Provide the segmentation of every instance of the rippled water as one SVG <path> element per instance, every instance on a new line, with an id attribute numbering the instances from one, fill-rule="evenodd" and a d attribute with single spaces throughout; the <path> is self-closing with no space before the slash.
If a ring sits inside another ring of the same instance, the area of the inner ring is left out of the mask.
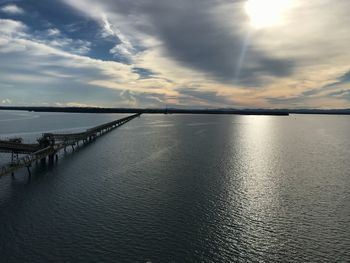
<path id="1" fill-rule="evenodd" d="M 0 262 L 192 262 L 350 262 L 350 116 L 311 116 L 293 115 L 289 117 L 257 116 L 143 115 L 73 153 L 61 154 L 57 165 L 53 167 L 33 167 L 33 174 L 30 182 L 25 171 L 17 172 L 15 178 L 8 176 L 0 179 Z M 123 115 L 0 112 L 0 138 L 16 134 L 25 137 L 26 141 L 32 141 L 44 131 L 76 131 L 118 118 Z M 2 155 L 1 162 L 7 161 L 8 156 Z"/>

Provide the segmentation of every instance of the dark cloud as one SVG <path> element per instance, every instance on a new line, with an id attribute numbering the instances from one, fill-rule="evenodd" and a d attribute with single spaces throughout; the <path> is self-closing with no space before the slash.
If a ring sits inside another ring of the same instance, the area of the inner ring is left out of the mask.
<path id="1" fill-rule="evenodd" d="M 247 18 L 242 11 L 242 4 L 246 1 L 238 0 L 231 2 L 232 12 L 220 13 L 217 8 L 228 1 L 214 0 L 141 0 L 130 1 L 126 0 L 106 0 L 102 3 L 107 5 L 108 9 L 120 14 L 143 19 L 143 23 L 138 22 L 135 26 L 142 32 L 154 35 L 161 39 L 165 45 L 168 55 L 183 65 L 206 73 L 213 78 L 223 82 L 237 82 L 241 84 L 254 86 L 261 84 L 260 76 L 264 75 L 279 77 L 291 75 L 293 69 L 294 61 L 278 59 L 255 48 L 253 44 L 249 42 L 250 38 L 246 35 L 238 25 L 246 24 Z M 242 51 L 246 43 L 246 52 L 238 75 L 237 72 L 239 63 L 242 58 Z"/>
<path id="2" fill-rule="evenodd" d="M 285 105 L 294 106 L 298 106 L 302 105 L 304 108 L 305 97 L 303 96 L 299 96 L 301 97 L 292 97 L 288 98 L 284 97 L 266 98 L 267 101 L 273 105 Z"/>
<path id="3" fill-rule="evenodd" d="M 246 23 L 247 18 L 242 11 L 242 4 L 246 1 L 238 0 L 230 2 L 230 12 L 217 11 L 219 7 L 228 1 L 216 0 L 180 0 L 176 1 L 168 0 L 137 0 L 133 1 L 125 0 L 106 0 L 95 2 L 104 5 L 106 9 L 124 16 L 128 19 L 127 23 L 131 23 L 141 32 L 155 36 L 162 40 L 168 55 L 184 66 L 198 70 L 207 74 L 212 78 L 227 83 L 233 83 L 248 86 L 263 86 L 262 76 L 286 76 L 292 73 L 293 67 L 293 62 L 274 58 L 255 48 L 250 37 L 242 33 L 241 25 Z M 107 60 L 115 60 L 123 63 L 130 64 L 123 56 L 118 55 L 112 56 L 109 51 L 116 45 L 121 43 L 120 39 L 101 39 L 98 35 L 101 29 L 99 24 L 67 6 L 63 1 L 56 0 L 39 2 L 32 0 L 16 2 L 33 15 L 24 17 L 23 21 L 31 27 L 44 30 L 52 26 L 59 29 L 66 37 L 91 42 L 88 55 L 92 57 Z M 151 75 L 143 70 L 139 72 L 135 69 L 142 79 Z"/>
<path id="4" fill-rule="evenodd" d="M 249 39 L 246 41 L 247 36 L 238 33 L 235 29 L 234 24 L 230 29 L 220 21 L 217 13 L 211 11 L 216 7 L 217 1 L 193 1 L 177 1 L 176 6 L 171 2 L 163 1 L 163 11 L 152 12 L 151 14 L 155 28 L 158 32 L 158 36 L 163 40 L 171 56 L 184 65 L 200 70 L 209 74 L 218 80 L 231 82 L 239 79 L 241 83 L 252 85 L 256 84 L 259 78 L 260 74 L 276 76 L 285 76 L 291 73 L 292 65 L 290 61 L 279 60 L 269 57 L 250 46 Z M 245 43 L 247 44 L 245 57 L 243 59 L 239 74 L 237 72 L 239 63 Z M 244 16 L 238 14 L 232 18 L 244 20 Z"/>
<path id="5" fill-rule="evenodd" d="M 350 89 L 345 89 L 347 90 L 342 90 L 330 93 L 329 95 L 332 96 L 340 96 L 346 94 L 344 95 L 349 95 Z"/>
<path id="6" fill-rule="evenodd" d="M 154 72 L 148 69 L 144 68 L 135 67 L 131 70 L 135 73 L 139 75 L 139 79 L 143 79 L 154 78 L 157 74 Z"/>
<path id="7" fill-rule="evenodd" d="M 311 98 L 319 96 L 324 97 L 345 99 L 350 101 L 350 89 L 343 89 L 339 90 L 342 84 L 350 82 L 350 70 L 348 72 L 340 76 L 337 81 L 317 89 L 310 90 L 303 92 L 300 96 L 287 98 L 283 97 L 271 98 L 266 98 L 268 102 L 274 105 L 282 105 L 282 104 L 295 106 L 306 105 L 306 101 Z M 326 95 L 319 95 L 325 92 L 329 93 Z"/>
<path id="8" fill-rule="evenodd" d="M 350 71 L 347 72 L 347 73 L 343 75 L 340 79 L 340 82 L 350 82 Z"/>
<path id="9" fill-rule="evenodd" d="M 184 89 L 180 89 L 176 90 L 178 91 L 180 95 L 179 99 L 180 103 L 184 104 L 188 104 L 189 100 L 190 101 L 198 100 L 213 104 L 223 105 L 228 106 L 233 106 L 232 100 L 228 100 L 227 97 L 219 95 L 217 92 L 207 91 L 203 91 L 198 89 L 192 88 L 182 88 Z M 236 103 L 235 106 L 237 106 Z"/>
<path id="10" fill-rule="evenodd" d="M 338 80 L 332 83 L 322 87 L 319 89 L 310 90 L 303 92 L 304 97 L 305 96 L 309 96 L 316 95 L 322 92 L 334 89 L 338 89 L 340 85 L 345 83 L 350 82 L 350 71 L 348 71 L 348 72 L 338 78 Z"/>
<path id="11" fill-rule="evenodd" d="M 345 99 L 349 101 L 350 101 L 350 89 L 342 89 L 344 90 L 337 91 L 329 94 L 329 96 L 339 98 Z"/>

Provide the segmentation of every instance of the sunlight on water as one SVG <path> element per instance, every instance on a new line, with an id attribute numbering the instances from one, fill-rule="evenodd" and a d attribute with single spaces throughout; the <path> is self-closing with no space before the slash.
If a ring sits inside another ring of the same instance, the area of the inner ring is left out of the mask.
<path id="1" fill-rule="evenodd" d="M 2 259 L 19 262 L 28 261 L 34 262 L 58 260 L 62 262 L 109 262 L 117 259 L 123 262 L 237 262 L 344 262 L 350 257 L 349 221 L 350 202 L 348 189 L 350 145 L 348 138 L 350 132 L 349 117 L 321 116 L 270 117 L 262 116 L 143 115 L 73 153 L 61 154 L 57 165 L 50 167 L 33 166 L 31 181 L 25 171 L 18 171 L 14 178 L 5 177 L 0 180 L 0 237 Z M 26 120 L 7 122 L 7 126 L 0 126 L 0 134 L 19 133 L 25 129 L 33 133 L 47 129 L 69 129 L 92 126 L 121 117 L 114 115 L 100 115 L 40 114 L 30 122 Z"/>

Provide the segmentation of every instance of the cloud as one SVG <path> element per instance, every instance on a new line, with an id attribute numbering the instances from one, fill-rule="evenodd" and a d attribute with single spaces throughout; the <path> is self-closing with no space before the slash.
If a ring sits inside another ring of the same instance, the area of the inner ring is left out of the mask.
<path id="1" fill-rule="evenodd" d="M 66 2 L 92 17 L 103 20 L 105 24 L 104 32 L 108 35 L 114 35 L 123 36 L 122 31 L 134 35 L 131 40 L 125 41 L 120 37 L 121 43 L 110 51 L 128 56 L 135 52 L 131 52 L 134 41 L 141 45 L 147 46 L 145 39 L 156 39 L 167 56 L 181 65 L 203 72 L 220 81 L 233 83 L 238 75 L 241 83 L 255 85 L 260 81 L 260 75 L 264 74 L 278 77 L 290 75 L 293 69 L 293 60 L 277 58 L 258 49 L 251 45 L 243 47 L 246 36 L 238 24 L 225 25 L 224 20 L 236 19 L 247 20 L 242 13 L 242 1 L 234 1 L 229 5 L 223 1 L 195 0 L 189 1 L 181 0 L 176 2 L 165 0 L 160 2 L 155 0 L 139 1 L 101 1 L 95 13 L 86 10 L 86 6 L 98 3 L 87 0 L 75 0 Z M 238 64 L 244 47 L 246 53 L 245 59 L 238 70 Z M 120 25 L 117 33 L 112 28 L 111 22 Z M 129 24 L 119 22 L 127 20 Z"/>
<path id="2" fill-rule="evenodd" d="M 242 6 L 241 2 L 234 2 L 231 5 L 225 4 L 226 10 L 221 9 L 220 2 L 206 1 L 181 1 L 174 6 L 173 1 L 162 1 L 161 10 L 151 11 L 150 14 L 155 30 L 171 56 L 182 64 L 209 74 L 220 81 L 231 82 L 235 81 L 238 76 L 242 83 L 249 85 L 256 85 L 259 81 L 259 75 L 285 76 L 291 74 L 293 67 L 293 63 L 288 60 L 279 59 L 256 48 L 250 44 L 249 37 L 245 33 L 241 31 L 240 25 L 244 24 L 245 17 L 242 13 Z M 239 20 L 244 23 L 228 25 L 223 21 L 233 19 Z M 239 65 L 242 52 L 246 52 L 244 58 Z M 152 5 L 156 6 L 156 1 L 153 1 Z"/>
<path id="3" fill-rule="evenodd" d="M 5 6 L 0 9 L 1 11 L 1 12 L 12 15 L 17 15 L 24 14 L 24 10 L 16 5 L 12 4 L 10 4 Z"/>
<path id="4" fill-rule="evenodd" d="M 53 41 L 43 40 L 29 33 L 27 27 L 22 22 L 6 19 L 8 20 L 0 20 L 0 56 L 1 63 L 0 68 L 0 77 L 2 85 L 9 85 L 1 89 L 3 94 L 18 96 L 27 100 L 47 99 L 52 101 L 55 106 L 59 97 L 63 100 L 57 103 L 69 103 L 74 99 L 92 100 L 87 104 L 94 105 L 103 103 L 115 106 L 136 106 L 136 103 L 151 103 L 149 98 L 144 100 L 140 96 L 148 97 L 147 94 L 161 94 L 172 93 L 163 89 L 168 85 L 164 80 L 148 78 L 135 85 L 139 78 L 141 73 L 135 72 L 134 67 L 117 62 L 94 59 L 87 56 L 76 54 L 70 50 L 65 50 L 65 45 L 60 45 Z M 100 100 L 101 95 L 105 101 Z M 62 102 L 67 99 L 71 101 Z M 13 34 L 12 29 L 17 33 Z M 12 86 L 17 86 L 14 90 Z M 95 101 L 99 98 L 98 103 Z"/>
<path id="5" fill-rule="evenodd" d="M 60 103 L 62 102 L 57 102 L 53 104 L 58 107 L 98 107 L 97 105 L 81 103 L 79 102 L 68 102 Z"/>
<path id="6" fill-rule="evenodd" d="M 56 3 L 47 16 L 47 3 L 40 4 L 29 0 L 21 5 L 29 15 L 30 9 L 34 14 L 21 22 L 9 19 L 0 19 L 0 85 L 11 85 L 16 89 L 2 88 L 3 97 L 17 98 L 25 85 L 40 98 L 56 103 L 79 102 L 78 92 L 82 103 L 97 105 L 114 105 L 112 100 L 119 105 L 170 105 L 212 107 L 327 107 L 345 107 L 350 104 L 347 94 L 349 87 L 349 68 L 350 54 L 347 46 L 350 41 L 348 26 L 350 19 L 347 13 L 350 3 L 346 1 L 321 0 L 309 2 L 294 0 L 294 5 L 283 14 L 283 23 L 266 27 L 252 27 L 244 8 L 245 0 L 181 0 L 177 1 L 137 0 L 133 1 L 119 0 L 61 0 L 66 4 Z M 61 96 L 61 100 L 54 100 L 48 96 Z M 74 97 L 64 100 L 64 93 Z M 333 6 L 330 13 L 328 6 Z"/>
<path id="7" fill-rule="evenodd" d="M 0 29 L 1 29 L 0 33 L 3 35 L 13 36 L 14 35 L 24 35 L 27 28 L 22 22 L 14 20 L 8 19 L 1 19 L 0 17 Z"/>
<path id="8" fill-rule="evenodd" d="M 348 98 L 346 99 L 350 100 L 350 89 L 345 89 L 347 90 L 342 90 L 330 93 L 329 95 L 335 97 L 341 97 L 339 98 L 343 97 Z"/>
<path id="9" fill-rule="evenodd" d="M 120 56 L 126 59 L 126 62 L 130 62 L 133 58 L 133 54 L 135 54 L 135 50 L 134 48 L 126 36 L 123 34 L 121 32 L 118 28 L 110 23 L 105 15 L 102 15 L 102 19 L 103 29 L 101 33 L 102 37 L 107 38 L 113 38 L 118 42 L 113 48 L 108 51 L 116 57 Z"/>
<path id="10" fill-rule="evenodd" d="M 303 93 L 304 96 L 318 96 L 336 94 L 343 91 L 344 86 L 349 86 L 347 82 L 350 82 L 350 71 L 345 72 L 347 73 L 342 74 L 330 83 L 328 83 L 324 85 L 317 89 L 314 89 L 308 90 L 304 92 Z"/>
<path id="11" fill-rule="evenodd" d="M 59 36 L 61 33 L 59 29 L 53 28 L 51 28 L 47 30 L 47 35 L 50 36 Z"/>
<path id="12" fill-rule="evenodd" d="M 186 105 L 187 104 L 191 104 L 188 102 L 196 102 L 197 105 L 200 105 L 214 107 L 228 107 L 233 105 L 234 103 L 237 107 L 237 104 L 232 99 L 228 98 L 225 96 L 218 94 L 218 92 L 212 91 L 204 91 L 200 89 L 190 88 L 183 88 L 178 90 L 181 96 L 182 95 L 186 95 L 181 97 L 180 98 L 180 102 L 181 102 Z"/>
<path id="13" fill-rule="evenodd" d="M 56 39 L 49 41 L 45 41 L 44 39 L 44 42 L 48 42 L 49 45 L 55 47 L 61 48 L 69 51 L 76 54 L 87 54 L 90 50 L 91 43 L 89 41 L 79 40 L 74 40 L 70 38 L 56 38 Z"/>
<path id="14" fill-rule="evenodd" d="M 350 69 L 349 71 L 342 76 L 341 75 L 340 82 L 350 82 Z"/>
<path id="15" fill-rule="evenodd" d="M 32 39 L 34 38 L 37 43 L 47 44 L 48 46 L 55 47 L 77 54 L 85 54 L 89 52 L 91 44 L 90 42 L 78 39 L 74 39 L 62 36 L 59 30 L 54 28 L 50 28 L 44 32 L 36 32 L 36 34 L 32 34 L 28 32 L 28 28 L 26 25 L 19 21 L 8 19 L 0 19 L 0 36 L 3 36 L 0 39 L 0 44 L 2 47 L 0 51 L 1 52 L 5 53 L 17 51 L 24 50 L 26 49 L 25 45 L 18 43 L 15 45 L 10 45 L 9 42 L 10 39 Z"/>
<path id="16" fill-rule="evenodd" d="M 12 100 L 11 100 L 7 98 L 2 100 L 1 99 L 1 103 L 7 105 L 8 105 L 12 104 Z"/>

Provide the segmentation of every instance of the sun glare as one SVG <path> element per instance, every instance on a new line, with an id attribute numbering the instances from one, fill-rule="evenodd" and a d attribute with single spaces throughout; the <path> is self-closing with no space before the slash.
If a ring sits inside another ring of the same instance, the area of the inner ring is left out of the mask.
<path id="1" fill-rule="evenodd" d="M 248 0 L 245 5 L 245 10 L 250 20 L 252 27 L 259 28 L 270 27 L 279 25 L 283 22 L 285 14 L 291 7 L 293 3 L 293 0 Z"/>

